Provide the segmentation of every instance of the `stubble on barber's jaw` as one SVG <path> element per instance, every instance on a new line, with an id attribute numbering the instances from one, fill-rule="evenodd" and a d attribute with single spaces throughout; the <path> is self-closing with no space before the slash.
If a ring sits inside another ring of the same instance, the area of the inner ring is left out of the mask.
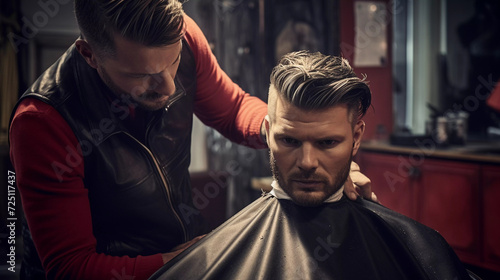
<path id="1" fill-rule="evenodd" d="M 319 206 L 327 199 L 341 188 L 344 184 L 349 176 L 353 153 L 351 148 L 351 155 L 349 159 L 336 175 L 333 185 L 329 184 L 326 178 L 311 171 L 298 171 L 291 174 L 288 178 L 284 178 L 280 171 L 273 153 L 271 150 L 269 151 L 270 165 L 274 180 L 276 180 L 281 188 L 287 193 L 295 204 L 307 207 L 314 207 Z M 305 194 L 305 195 L 296 196 L 292 191 L 289 183 L 291 179 L 313 179 L 321 179 L 326 184 L 325 187 L 326 191 L 323 196 L 317 197 Z"/>
<path id="2" fill-rule="evenodd" d="M 130 97 L 133 101 L 134 105 L 146 111 L 155 111 L 164 108 L 168 104 L 169 100 L 153 102 L 160 99 L 162 95 L 154 91 L 146 91 L 145 88 L 140 88 L 135 89 L 133 93 L 129 93 L 121 89 L 115 84 L 107 72 L 103 67 L 102 69 L 98 69 L 98 71 L 104 84 L 106 85 L 117 98 Z"/>

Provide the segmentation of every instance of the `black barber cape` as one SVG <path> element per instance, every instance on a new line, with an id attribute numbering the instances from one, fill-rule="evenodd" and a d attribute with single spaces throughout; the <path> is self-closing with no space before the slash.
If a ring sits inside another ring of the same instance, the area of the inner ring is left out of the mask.
<path id="1" fill-rule="evenodd" d="M 289 200 L 279 199 L 269 194 L 263 195 L 157 271 L 150 279 L 312 279 L 385 279 L 429 279 L 450 280 L 469 279 L 467 272 L 451 248 L 437 232 L 415 221 L 375 203 L 360 198 L 356 201 L 351 201 L 344 196 L 338 202 L 326 203 L 318 207 L 301 207 Z"/>

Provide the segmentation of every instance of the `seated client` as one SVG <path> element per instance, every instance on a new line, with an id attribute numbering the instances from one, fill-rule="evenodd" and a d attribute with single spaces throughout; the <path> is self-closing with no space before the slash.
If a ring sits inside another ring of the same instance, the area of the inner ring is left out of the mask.
<path id="1" fill-rule="evenodd" d="M 266 118 L 267 140 L 270 151 L 270 162 L 274 178 L 272 191 L 263 195 L 198 242 L 168 263 L 153 275 L 152 279 L 396 279 L 470 279 L 466 270 L 446 241 L 435 231 L 417 222 L 375 203 L 361 199 L 352 202 L 343 195 L 343 186 L 348 178 L 352 158 L 357 153 L 365 128 L 362 118 L 371 103 L 371 92 L 364 80 L 358 78 L 345 59 L 318 53 L 296 52 L 284 56 L 272 72 L 268 103 L 268 114 Z"/>

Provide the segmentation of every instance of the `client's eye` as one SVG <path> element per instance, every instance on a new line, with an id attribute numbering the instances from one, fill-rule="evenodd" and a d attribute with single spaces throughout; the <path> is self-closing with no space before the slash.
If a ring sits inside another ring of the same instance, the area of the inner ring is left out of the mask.
<path id="1" fill-rule="evenodd" d="M 322 148 L 331 148 L 337 145 L 338 143 L 338 141 L 331 139 L 325 139 L 327 140 L 322 140 L 318 142 L 318 145 Z"/>
<path id="2" fill-rule="evenodd" d="M 288 137 L 285 137 L 280 140 L 286 145 L 289 146 L 297 146 L 301 143 L 296 139 Z"/>

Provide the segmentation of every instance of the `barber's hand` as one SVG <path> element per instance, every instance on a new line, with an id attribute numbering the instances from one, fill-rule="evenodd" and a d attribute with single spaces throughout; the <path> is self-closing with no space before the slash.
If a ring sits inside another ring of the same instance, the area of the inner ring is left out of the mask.
<path id="1" fill-rule="evenodd" d="M 360 166 L 353 161 L 351 164 L 351 168 L 350 173 L 346 182 L 344 186 L 344 191 L 347 196 L 352 200 L 356 200 L 357 196 L 361 196 L 366 199 L 370 200 L 377 203 L 380 203 L 376 195 L 371 190 L 371 183 L 370 179 L 360 172 Z"/>
<path id="2" fill-rule="evenodd" d="M 173 248 L 171 252 L 162 254 L 163 262 L 165 264 L 183 251 L 188 248 L 195 243 L 205 236 L 206 235 L 202 235 L 197 237 L 185 243 L 179 245 Z"/>

